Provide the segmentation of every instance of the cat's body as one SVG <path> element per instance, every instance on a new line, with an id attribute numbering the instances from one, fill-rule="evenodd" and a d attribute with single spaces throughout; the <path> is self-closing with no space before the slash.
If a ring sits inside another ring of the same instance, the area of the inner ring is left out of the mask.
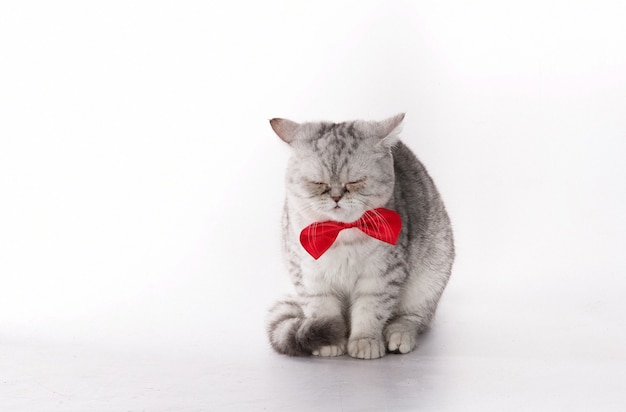
<path id="1" fill-rule="evenodd" d="M 437 190 L 423 166 L 406 146 L 396 139 L 404 114 L 381 122 L 309 123 L 299 124 L 283 119 L 272 119 L 272 126 L 278 135 L 293 148 L 287 174 L 287 194 L 283 219 L 283 249 L 289 272 L 298 295 L 277 303 L 270 311 L 268 332 L 272 346 L 277 352 L 292 355 L 338 356 L 346 352 L 353 357 L 369 359 L 381 357 L 388 351 L 406 353 L 414 349 L 417 337 L 429 324 L 449 277 L 454 256 L 453 238 L 449 220 Z M 402 217 L 402 228 L 396 246 L 368 236 L 356 228 L 342 230 L 333 245 L 317 260 L 307 253 L 299 241 L 300 232 L 311 223 L 327 221 L 354 222 L 366 212 L 381 207 L 394 210 Z"/>

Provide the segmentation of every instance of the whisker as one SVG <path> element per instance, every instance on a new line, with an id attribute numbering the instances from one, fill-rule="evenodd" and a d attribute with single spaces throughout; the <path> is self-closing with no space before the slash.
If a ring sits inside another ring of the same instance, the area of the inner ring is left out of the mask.
<path id="1" fill-rule="evenodd" d="M 374 210 L 376 209 L 371 209 L 364 217 L 367 223 L 373 227 L 379 226 L 381 229 L 381 231 L 385 233 L 386 237 L 391 238 L 393 233 L 387 220 L 383 218 L 379 211 Z M 373 216 L 377 216 L 381 219 L 377 222 Z"/>
<path id="2" fill-rule="evenodd" d="M 384 223 L 385 234 L 390 238 L 392 237 L 393 232 L 391 229 L 389 224 L 386 219 L 381 221 L 385 222 Z M 371 211 L 376 215 L 382 218 L 382 216 L 379 212 L 374 209 Z"/>

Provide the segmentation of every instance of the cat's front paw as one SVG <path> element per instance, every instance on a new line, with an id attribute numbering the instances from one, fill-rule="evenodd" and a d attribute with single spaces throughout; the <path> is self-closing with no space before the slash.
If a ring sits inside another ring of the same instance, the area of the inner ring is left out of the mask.
<path id="1" fill-rule="evenodd" d="M 377 338 L 359 338 L 355 339 L 351 339 L 348 345 L 348 352 L 351 357 L 362 359 L 374 359 L 379 358 L 385 355 L 385 349 L 384 340 Z"/>
<path id="2" fill-rule="evenodd" d="M 315 350 L 311 353 L 315 356 L 326 357 L 334 357 L 343 355 L 346 351 L 346 346 L 345 342 L 335 345 L 329 345 L 323 346 Z"/>

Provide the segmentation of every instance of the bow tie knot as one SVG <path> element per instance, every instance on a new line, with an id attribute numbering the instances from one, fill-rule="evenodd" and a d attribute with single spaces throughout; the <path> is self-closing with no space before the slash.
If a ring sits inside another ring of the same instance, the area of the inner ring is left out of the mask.
<path id="1" fill-rule="evenodd" d="M 356 228 L 368 235 L 384 242 L 395 245 L 396 244 L 401 230 L 402 224 L 400 216 L 397 212 L 383 208 L 379 208 L 367 211 L 357 220 L 350 223 L 330 221 L 314 223 L 304 228 L 300 235 L 300 241 L 305 250 L 316 260 L 331 247 L 342 229 Z"/>

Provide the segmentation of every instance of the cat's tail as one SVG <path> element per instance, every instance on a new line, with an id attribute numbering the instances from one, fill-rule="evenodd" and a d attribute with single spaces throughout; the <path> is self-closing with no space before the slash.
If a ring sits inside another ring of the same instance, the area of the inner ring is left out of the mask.
<path id="1" fill-rule="evenodd" d="M 270 342 L 272 347 L 276 352 L 292 356 L 309 356 L 312 352 L 312 348 L 305 347 L 297 338 L 298 332 L 305 320 L 305 316 L 300 303 L 296 299 L 290 298 L 285 300 L 277 302 L 269 311 L 268 324 L 267 330 Z"/>
<path id="2" fill-rule="evenodd" d="M 335 343 L 345 338 L 345 325 L 341 322 L 335 320 L 307 319 L 302 308 L 302 304 L 295 298 L 289 298 L 278 302 L 270 309 L 267 329 L 270 342 L 272 347 L 276 352 L 292 356 L 309 356 L 317 349 L 323 346 Z"/>

